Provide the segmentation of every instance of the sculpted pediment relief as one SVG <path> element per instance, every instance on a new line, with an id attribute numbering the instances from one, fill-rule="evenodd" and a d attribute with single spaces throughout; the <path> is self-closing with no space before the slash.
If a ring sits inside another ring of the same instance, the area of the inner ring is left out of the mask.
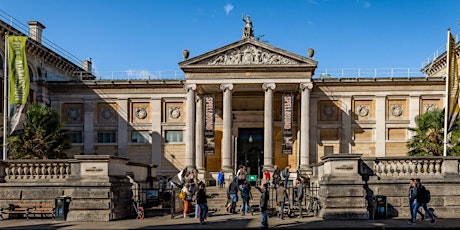
<path id="1" fill-rule="evenodd" d="M 255 46 L 252 44 L 246 44 L 239 47 L 233 48 L 222 53 L 205 59 L 196 64 L 203 65 L 209 65 L 213 66 L 224 65 L 250 65 L 254 64 L 273 65 L 294 65 L 299 64 L 299 61 L 293 59 L 279 54 L 263 48 Z"/>
<path id="2" fill-rule="evenodd" d="M 221 67 L 240 66 L 255 67 L 259 66 L 264 67 L 270 66 L 274 67 L 279 66 L 290 66 L 317 67 L 317 61 L 297 54 L 292 53 L 253 39 L 244 39 L 242 40 L 214 50 L 180 62 L 179 64 L 183 69 L 189 67 Z"/>

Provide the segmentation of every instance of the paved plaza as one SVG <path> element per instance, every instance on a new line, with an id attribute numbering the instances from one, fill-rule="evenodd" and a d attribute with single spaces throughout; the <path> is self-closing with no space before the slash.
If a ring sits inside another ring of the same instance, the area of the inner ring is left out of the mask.
<path id="1" fill-rule="evenodd" d="M 201 225 L 198 219 L 192 218 L 184 219 L 181 214 L 173 218 L 169 215 L 165 216 L 148 217 L 144 219 L 133 219 L 119 220 L 107 222 L 78 222 L 56 221 L 49 219 L 31 219 L 28 221 L 25 219 L 13 219 L 0 221 L 0 228 L 3 229 L 98 229 L 244 229 L 259 228 L 261 218 L 260 213 L 255 213 L 251 215 L 230 214 L 225 212 L 212 212 L 205 225 Z M 282 220 L 278 218 L 272 217 L 269 220 L 269 228 L 287 228 L 291 229 L 295 228 L 304 229 L 394 229 L 410 228 L 412 229 L 427 228 L 460 228 L 460 218 L 456 219 L 438 219 L 437 224 L 431 224 L 429 220 L 423 221 L 419 221 L 414 225 L 408 225 L 407 218 L 403 218 L 368 220 L 325 220 L 313 217 L 305 217 L 301 219 L 295 218 L 286 218 Z"/>

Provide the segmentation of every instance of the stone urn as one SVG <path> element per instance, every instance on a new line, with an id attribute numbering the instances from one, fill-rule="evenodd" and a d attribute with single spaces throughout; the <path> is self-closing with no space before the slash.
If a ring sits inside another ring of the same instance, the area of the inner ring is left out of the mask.
<path id="1" fill-rule="evenodd" d="M 185 49 L 182 51 L 182 52 L 184 60 L 187 60 L 189 56 L 189 52 L 190 54 L 189 50 Z"/>

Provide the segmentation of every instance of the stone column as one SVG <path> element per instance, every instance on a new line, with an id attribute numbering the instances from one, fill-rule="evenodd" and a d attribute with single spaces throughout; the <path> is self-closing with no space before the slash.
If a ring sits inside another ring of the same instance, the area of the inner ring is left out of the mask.
<path id="1" fill-rule="evenodd" d="M 195 166 L 195 109 L 196 104 L 195 100 L 195 96 L 196 84 L 187 84 L 183 87 L 187 90 L 186 113 L 186 124 L 185 141 L 186 143 L 185 158 L 186 168 L 194 168 Z"/>
<path id="2" fill-rule="evenodd" d="M 420 113 L 420 111 L 424 111 L 424 108 L 420 108 L 420 95 L 410 95 L 409 104 L 409 126 L 412 127 L 416 127 L 415 117 L 419 115 Z M 409 135 L 407 139 L 411 139 L 415 134 L 415 132 L 411 131 L 409 131 Z"/>
<path id="3" fill-rule="evenodd" d="M 228 83 L 226 84 L 220 84 L 220 88 L 223 92 L 223 132 L 222 155 L 222 167 L 225 172 L 233 172 L 232 151 L 232 122 L 233 118 L 232 113 L 232 96 L 233 84 Z"/>
<path id="4" fill-rule="evenodd" d="M 127 122 L 128 116 L 127 112 L 128 110 L 128 100 L 126 99 L 120 99 L 118 102 L 118 109 L 119 107 L 118 114 L 119 112 L 118 121 L 118 156 L 126 158 L 127 156 L 128 134 L 128 120 Z"/>
<path id="5" fill-rule="evenodd" d="M 273 92 L 276 87 L 276 83 L 265 83 L 261 86 L 265 92 L 264 105 L 264 162 L 263 169 L 273 169 L 273 161 L 274 157 L 273 148 L 273 96 L 274 92 Z"/>
<path id="6" fill-rule="evenodd" d="M 202 97 L 197 95 L 196 100 L 196 148 L 196 152 L 195 150 L 196 156 L 195 163 L 200 176 L 199 179 L 204 179 L 204 174 L 203 174 L 205 169 L 204 164 L 205 157 L 204 156 L 204 148 L 203 146 L 204 140 L 203 115 L 203 104 Z"/>
<path id="7" fill-rule="evenodd" d="M 351 153 L 352 147 L 351 149 L 352 137 L 352 123 L 351 125 L 352 117 L 351 110 L 352 102 L 352 98 L 350 97 L 344 97 L 342 100 L 342 112 L 341 121 L 343 133 L 342 131 L 341 136 L 340 153 Z"/>
<path id="8" fill-rule="evenodd" d="M 300 153 L 299 151 L 300 159 L 300 170 L 311 170 L 310 166 L 309 155 L 310 154 L 309 149 L 309 116 L 310 118 L 309 108 L 310 92 L 313 87 L 313 82 L 307 83 L 300 83 L 301 95 L 301 105 L 300 112 L 301 110 L 300 133 Z"/>

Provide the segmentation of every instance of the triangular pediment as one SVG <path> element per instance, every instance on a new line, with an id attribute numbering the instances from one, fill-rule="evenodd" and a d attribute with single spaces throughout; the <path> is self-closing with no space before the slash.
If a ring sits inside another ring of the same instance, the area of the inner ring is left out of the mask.
<path id="1" fill-rule="evenodd" d="M 255 71 L 259 69 L 272 70 L 278 68 L 283 68 L 283 72 L 291 68 L 299 72 L 299 68 L 306 69 L 315 69 L 318 62 L 310 58 L 304 57 L 253 39 L 244 39 L 239 41 L 214 50 L 180 62 L 179 65 L 184 72 L 192 71 L 198 69 L 202 71 L 208 70 L 209 71 L 223 69 L 226 71 L 234 70 L 239 72 L 248 70 Z"/>

